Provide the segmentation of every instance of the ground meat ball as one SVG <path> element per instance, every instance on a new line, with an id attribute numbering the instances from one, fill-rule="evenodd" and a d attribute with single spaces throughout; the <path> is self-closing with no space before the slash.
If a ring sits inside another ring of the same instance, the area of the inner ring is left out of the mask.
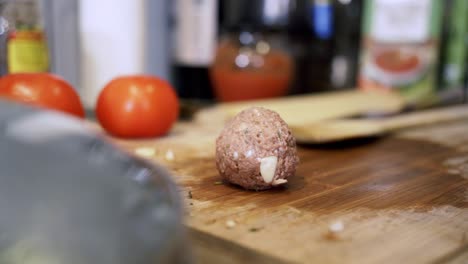
<path id="1" fill-rule="evenodd" d="M 254 107 L 242 111 L 226 124 L 216 141 L 216 162 L 217 168 L 222 178 L 231 183 L 253 190 L 262 190 L 287 183 L 287 178 L 294 176 L 299 160 L 296 148 L 296 141 L 287 125 L 276 112 L 260 107 Z"/>

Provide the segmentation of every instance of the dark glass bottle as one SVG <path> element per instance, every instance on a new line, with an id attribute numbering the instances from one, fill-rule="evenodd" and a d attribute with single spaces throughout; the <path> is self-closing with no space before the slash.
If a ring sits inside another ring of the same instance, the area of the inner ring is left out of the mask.
<path id="1" fill-rule="evenodd" d="M 212 89 L 208 71 L 213 59 L 217 41 L 219 20 L 219 4 L 223 1 L 213 0 L 178 0 L 174 2 L 174 22 L 175 44 L 173 48 L 174 54 L 172 69 L 172 79 L 180 97 L 186 99 L 202 101 L 211 100 L 213 97 Z"/>
<path id="2" fill-rule="evenodd" d="M 360 43 L 362 1 L 358 0 L 334 0 L 333 5 L 335 10 L 334 23 L 334 29 L 335 31 L 333 40 L 334 48 L 331 64 L 331 85 L 333 89 L 352 89 L 356 87 L 357 78 Z"/>
<path id="3" fill-rule="evenodd" d="M 294 0 L 291 6 L 290 22 L 288 28 L 288 34 L 292 44 L 292 49 L 296 64 L 296 80 L 293 88 L 294 93 L 304 93 L 355 88 L 360 38 L 361 17 L 362 1 L 356 0 Z"/>
<path id="4" fill-rule="evenodd" d="M 464 99 L 464 76 L 467 62 L 466 58 L 467 52 L 466 34 L 468 29 L 468 18 L 466 18 L 466 12 L 468 12 L 468 3 L 464 0 L 448 0 L 444 1 L 443 10 L 441 36 L 441 42 L 439 48 L 438 69 L 437 73 L 438 77 L 437 88 L 437 103 L 444 104 L 461 103 Z"/>

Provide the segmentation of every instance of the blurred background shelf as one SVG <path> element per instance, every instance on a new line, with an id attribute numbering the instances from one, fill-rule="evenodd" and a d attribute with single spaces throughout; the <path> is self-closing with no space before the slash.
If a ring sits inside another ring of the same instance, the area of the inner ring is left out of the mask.
<path id="1" fill-rule="evenodd" d="M 463 101 L 466 84 L 467 38 L 468 20 L 465 15 L 468 10 L 466 0 L 452 0 L 440 2 L 431 0 L 394 2 L 385 0 L 206 0 L 149 1 L 105 0 L 97 2 L 89 0 L 38 1 L 28 0 L 0 0 L 5 19 L 9 21 L 10 30 L 14 30 L 15 12 L 6 12 L 11 5 L 21 6 L 35 4 L 37 8 L 37 23 L 45 32 L 50 55 L 49 70 L 62 76 L 78 89 L 88 108 L 93 108 L 96 96 L 106 82 L 118 75 L 140 73 L 157 75 L 172 82 L 182 100 L 203 104 L 234 99 L 228 97 L 247 98 L 292 95 L 360 88 L 385 89 L 380 86 L 395 86 L 409 101 L 423 104 L 459 103 Z M 391 44 L 403 36 L 393 35 L 382 44 L 381 37 L 389 38 L 392 25 L 414 30 L 415 35 L 431 37 L 425 45 L 433 45 L 422 56 L 431 57 L 427 74 L 411 72 L 404 75 L 390 74 L 381 69 L 367 71 L 366 56 L 390 43 L 393 51 L 388 54 L 393 58 L 389 63 L 409 63 L 401 53 L 416 42 L 405 42 L 407 46 Z M 402 13 L 415 3 L 417 10 L 412 21 L 396 17 L 389 10 L 397 10 Z M 383 28 L 367 28 L 372 12 L 374 19 L 394 17 L 392 24 L 370 23 Z M 400 83 L 411 79 L 413 83 L 401 87 Z M 1 35 L 3 43 L 7 42 L 6 31 Z M 417 23 L 424 25 L 425 21 L 433 21 L 419 29 Z M 392 8 L 378 8 L 390 4 Z M 431 35 L 427 35 L 426 29 L 431 29 Z M 416 75 L 409 79 L 408 74 Z"/>

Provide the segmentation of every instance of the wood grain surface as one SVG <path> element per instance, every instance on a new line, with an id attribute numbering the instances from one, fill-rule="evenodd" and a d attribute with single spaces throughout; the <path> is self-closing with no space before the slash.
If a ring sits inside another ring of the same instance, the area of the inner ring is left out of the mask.
<path id="1" fill-rule="evenodd" d="M 395 136 L 329 145 L 312 145 L 300 147 L 301 162 L 296 177 L 284 188 L 260 192 L 247 191 L 220 181 L 214 162 L 214 140 L 222 126 L 218 123 L 205 124 L 195 123 L 179 124 L 172 135 L 158 140 L 130 141 L 116 141 L 127 150 L 168 166 L 174 173 L 174 178 L 182 186 L 181 195 L 185 196 L 187 211 L 187 225 L 197 234 L 194 245 L 201 263 L 220 263 L 219 255 L 212 252 L 236 252 L 245 257 L 238 257 L 236 263 L 269 263 L 271 259 L 252 258 L 252 252 L 286 262 L 305 263 L 464 263 L 468 248 L 468 125 L 460 122 L 405 131 Z M 339 231 L 332 232 L 333 227 Z"/>

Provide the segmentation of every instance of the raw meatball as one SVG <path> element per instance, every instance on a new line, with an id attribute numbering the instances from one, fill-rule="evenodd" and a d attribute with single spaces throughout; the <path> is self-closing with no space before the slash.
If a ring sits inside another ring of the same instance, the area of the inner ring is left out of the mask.
<path id="1" fill-rule="evenodd" d="M 276 112 L 260 107 L 254 107 L 242 111 L 227 123 L 216 141 L 216 162 L 217 168 L 222 178 L 231 183 L 239 185 L 247 189 L 258 190 L 262 190 L 287 183 L 287 179 L 295 174 L 296 168 L 299 161 L 296 148 L 296 141 L 287 125 Z"/>

